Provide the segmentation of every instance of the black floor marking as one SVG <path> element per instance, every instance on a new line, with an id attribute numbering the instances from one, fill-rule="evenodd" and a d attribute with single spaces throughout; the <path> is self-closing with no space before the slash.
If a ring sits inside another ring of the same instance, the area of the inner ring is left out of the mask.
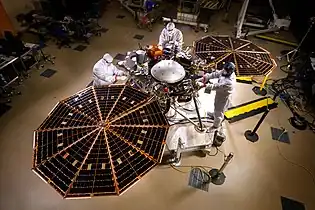
<path id="1" fill-rule="evenodd" d="M 110 29 L 105 28 L 101 28 L 103 29 L 100 29 L 100 32 L 105 33 Z"/>
<path id="2" fill-rule="evenodd" d="M 117 15 L 116 18 L 121 19 L 125 18 L 125 16 L 123 15 Z"/>
<path id="3" fill-rule="evenodd" d="M 144 35 L 138 35 L 138 34 L 133 37 L 135 39 L 142 40 L 144 37 Z"/>
<path id="4" fill-rule="evenodd" d="M 40 74 L 40 76 L 42 76 L 48 78 L 52 77 L 57 71 L 52 69 L 46 69 L 45 71 Z"/>
<path id="5" fill-rule="evenodd" d="M 290 144 L 290 140 L 289 137 L 288 132 L 278 128 L 271 127 L 272 139 L 275 140 L 285 143 Z"/>
<path id="6" fill-rule="evenodd" d="M 289 198 L 281 196 L 281 198 L 282 210 L 305 210 L 305 205 L 302 203 L 298 201 L 293 200 Z"/>
<path id="7" fill-rule="evenodd" d="M 3 115 L 12 108 L 12 107 L 4 103 L 0 103 L 0 117 Z"/>
<path id="8" fill-rule="evenodd" d="M 78 46 L 74 48 L 74 50 L 82 52 L 83 51 L 88 47 L 83 45 L 78 45 Z"/>
<path id="9" fill-rule="evenodd" d="M 209 188 L 209 182 L 206 181 L 210 181 L 208 176 L 204 174 L 204 172 L 198 168 L 193 168 L 190 173 L 189 181 L 188 185 L 201 190 L 208 192 Z"/>

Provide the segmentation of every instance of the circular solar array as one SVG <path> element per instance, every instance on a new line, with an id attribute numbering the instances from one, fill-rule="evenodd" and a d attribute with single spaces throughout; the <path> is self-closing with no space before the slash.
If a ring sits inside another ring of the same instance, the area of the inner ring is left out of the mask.
<path id="1" fill-rule="evenodd" d="M 206 60 L 210 67 L 215 67 L 218 69 L 222 69 L 224 64 L 227 62 L 234 62 L 236 66 L 236 76 L 245 76 L 266 75 L 269 73 L 277 66 L 275 61 L 271 57 L 270 52 L 258 46 L 247 40 L 233 38 L 228 36 L 207 36 L 202 38 L 194 43 L 194 49 L 196 56 L 202 59 Z"/>
<path id="2" fill-rule="evenodd" d="M 115 85 L 101 88 L 90 87 L 58 103 L 40 126 L 34 133 L 34 140 L 33 171 L 58 191 L 64 198 L 79 197 L 88 197 L 102 195 L 120 195 L 135 183 L 161 160 L 169 125 L 159 106 L 158 102 L 154 100 L 148 95 L 128 86 L 120 85 Z"/>

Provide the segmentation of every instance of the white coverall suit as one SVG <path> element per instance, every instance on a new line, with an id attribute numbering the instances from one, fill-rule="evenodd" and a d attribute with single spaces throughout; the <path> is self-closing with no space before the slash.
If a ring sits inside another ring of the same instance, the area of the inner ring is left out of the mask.
<path id="1" fill-rule="evenodd" d="M 216 128 L 220 127 L 222 122 L 224 119 L 224 113 L 227 109 L 229 106 L 231 102 L 231 96 L 234 89 L 234 85 L 236 82 L 236 76 L 234 72 L 229 76 L 227 77 L 222 75 L 222 73 L 223 75 L 225 70 L 219 70 L 221 71 L 216 71 L 212 73 L 205 74 L 204 77 L 204 83 L 208 83 L 210 79 L 213 79 L 218 78 L 218 82 L 210 85 L 211 89 L 216 91 L 214 106 L 214 120 L 213 127 Z"/>
<path id="2" fill-rule="evenodd" d="M 117 81 L 117 76 L 121 76 L 124 75 L 124 71 L 119 70 L 115 65 L 110 62 L 112 62 L 112 58 L 108 61 L 107 61 L 103 58 L 102 58 L 94 65 L 93 70 L 93 80 L 94 78 L 93 86 L 101 86 L 108 85 L 112 84 Z"/>
<path id="3" fill-rule="evenodd" d="M 164 48 L 166 44 L 168 44 L 173 43 L 176 47 L 178 52 L 181 51 L 183 43 L 183 35 L 181 31 L 175 27 L 174 23 L 169 23 L 162 31 L 159 38 L 159 45 L 163 47 Z"/>

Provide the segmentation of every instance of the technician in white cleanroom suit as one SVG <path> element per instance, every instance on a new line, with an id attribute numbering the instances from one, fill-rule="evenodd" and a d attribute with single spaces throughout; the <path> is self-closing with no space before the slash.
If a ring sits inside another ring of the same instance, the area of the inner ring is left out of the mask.
<path id="1" fill-rule="evenodd" d="M 181 51 L 183 43 L 183 35 L 181 31 L 174 26 L 176 25 L 172 22 L 169 22 L 166 26 L 162 31 L 159 38 L 159 43 L 158 45 L 163 47 L 164 48 L 166 44 L 174 44 L 178 52 Z"/>
<path id="2" fill-rule="evenodd" d="M 103 57 L 102 59 L 101 59 L 94 65 L 93 70 L 93 80 L 94 78 L 93 86 L 100 86 L 112 84 L 118 80 L 125 80 L 126 78 L 127 77 L 123 76 L 125 74 L 124 71 L 119 70 L 113 63 L 112 65 L 113 58 L 110 54 L 106 53 Z"/>
<path id="3" fill-rule="evenodd" d="M 206 87 L 206 91 L 204 92 L 210 92 L 211 90 L 215 90 L 216 92 L 214 104 L 214 112 L 213 114 L 214 118 L 214 122 L 212 128 L 212 129 L 216 129 L 220 127 L 222 122 L 224 118 L 224 113 L 228 107 L 231 101 L 231 95 L 233 91 L 234 87 L 234 85 L 236 82 L 236 76 L 234 72 L 235 70 L 235 64 L 231 62 L 227 62 L 224 66 L 222 70 L 219 70 L 212 73 L 209 73 L 205 74 L 203 78 L 196 79 L 199 86 Z M 214 84 L 206 84 L 208 83 L 210 79 L 215 79 L 213 78 L 218 78 L 218 82 Z"/>

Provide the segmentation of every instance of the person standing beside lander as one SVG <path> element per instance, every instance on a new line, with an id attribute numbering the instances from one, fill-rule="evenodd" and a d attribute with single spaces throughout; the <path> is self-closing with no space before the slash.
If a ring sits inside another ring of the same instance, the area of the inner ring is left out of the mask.
<path id="1" fill-rule="evenodd" d="M 209 94 L 212 90 L 216 91 L 214 103 L 214 113 L 207 113 L 208 116 L 214 117 L 213 126 L 209 130 L 216 130 L 221 126 L 224 119 L 224 113 L 229 106 L 231 102 L 231 98 L 234 88 L 236 81 L 235 69 L 235 65 L 233 62 L 225 63 L 222 70 L 218 70 L 214 72 L 205 74 L 203 77 L 196 80 L 199 87 L 205 87 L 205 92 Z M 209 83 L 209 79 L 214 79 L 217 78 L 218 82 L 213 84 Z"/>

